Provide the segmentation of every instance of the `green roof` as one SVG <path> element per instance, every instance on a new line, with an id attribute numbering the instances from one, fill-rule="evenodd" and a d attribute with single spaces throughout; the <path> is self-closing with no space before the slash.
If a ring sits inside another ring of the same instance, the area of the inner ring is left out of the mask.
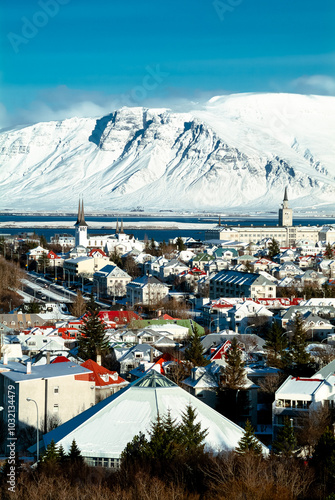
<path id="1" fill-rule="evenodd" d="M 149 320 L 132 320 L 129 326 L 136 329 L 141 329 L 147 326 L 149 326 L 175 324 L 186 327 L 186 328 L 191 329 L 191 321 L 198 331 L 200 336 L 205 334 L 204 328 L 194 321 L 189 319 L 166 320 L 161 320 L 151 319 Z"/>

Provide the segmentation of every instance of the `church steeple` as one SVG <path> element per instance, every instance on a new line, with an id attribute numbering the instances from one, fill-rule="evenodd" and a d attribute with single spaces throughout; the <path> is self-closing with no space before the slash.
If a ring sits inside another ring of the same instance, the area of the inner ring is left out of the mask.
<path id="1" fill-rule="evenodd" d="M 87 228 L 87 224 L 85 221 L 84 212 L 84 208 L 83 199 L 80 203 L 80 199 L 79 201 L 78 212 L 77 221 L 75 225 L 76 226 L 86 226 Z"/>
<path id="2" fill-rule="evenodd" d="M 116 222 L 116 227 L 115 234 L 118 234 L 119 233 L 118 220 L 118 218 Z"/>
<path id="3" fill-rule="evenodd" d="M 85 220 L 84 211 L 84 207 L 83 200 L 79 200 L 78 213 L 77 220 L 75 224 L 75 246 L 82 246 L 87 247 L 88 243 L 87 234 L 87 228 L 88 226 Z"/>
<path id="4" fill-rule="evenodd" d="M 284 196 L 282 206 L 283 207 L 279 209 L 279 226 L 282 227 L 288 227 L 292 226 L 293 222 L 293 212 L 291 208 L 289 206 L 288 200 L 287 187 L 285 187 Z"/>
<path id="5" fill-rule="evenodd" d="M 121 219 L 121 224 L 120 233 L 123 234 L 124 232 L 123 223 L 123 219 Z"/>

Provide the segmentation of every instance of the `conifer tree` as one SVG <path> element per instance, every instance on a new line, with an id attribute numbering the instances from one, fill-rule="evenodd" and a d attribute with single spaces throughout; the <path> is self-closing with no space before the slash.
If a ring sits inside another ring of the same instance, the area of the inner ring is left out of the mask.
<path id="1" fill-rule="evenodd" d="M 240 389 L 244 386 L 245 374 L 244 364 L 242 358 L 242 354 L 241 350 L 238 345 L 236 337 L 231 340 L 231 346 L 228 353 L 227 366 L 225 369 L 226 382 L 225 386 L 229 389 L 236 390 Z"/>
<path id="2" fill-rule="evenodd" d="M 144 461 L 148 455 L 148 451 L 149 443 L 147 439 L 144 434 L 140 432 L 139 434 L 134 436 L 133 440 L 127 444 L 121 455 L 121 462 L 124 464 L 132 464 L 138 461 Z"/>
<path id="3" fill-rule="evenodd" d="M 312 459 L 312 463 L 317 470 L 317 474 L 320 478 L 324 486 L 326 486 L 329 484 L 335 484 L 335 437 L 333 432 L 327 427 L 325 431 L 321 436 L 315 448 Z"/>
<path id="4" fill-rule="evenodd" d="M 64 449 L 62 445 L 60 445 L 58 449 L 58 455 L 60 464 L 63 465 L 67 460 L 67 455 L 65 453 Z"/>
<path id="5" fill-rule="evenodd" d="M 180 431 L 175 419 L 172 419 L 170 410 L 168 410 L 167 415 L 161 419 L 159 415 L 153 424 L 150 432 L 149 453 L 150 457 L 159 459 L 170 460 L 177 454 L 180 447 L 181 438 Z"/>
<path id="6" fill-rule="evenodd" d="M 272 260 L 273 258 L 273 257 L 279 253 L 280 253 L 280 247 L 278 241 L 276 241 L 273 237 L 268 247 L 268 255 Z"/>
<path id="7" fill-rule="evenodd" d="M 288 345 L 287 338 L 280 324 L 276 322 L 273 322 L 266 336 L 266 341 L 263 347 L 268 350 L 269 356 L 268 354 L 270 364 L 277 367 L 282 367 L 282 357 L 284 352 Z"/>
<path id="8" fill-rule="evenodd" d="M 240 454 L 251 453 L 258 454 L 262 454 L 262 449 L 261 445 L 255 437 L 253 427 L 248 419 L 246 423 L 243 436 L 238 443 L 238 447 L 236 448 L 236 452 Z"/>
<path id="9" fill-rule="evenodd" d="M 330 243 L 329 242 L 326 246 L 324 254 L 325 259 L 332 259 L 334 256 L 334 252 L 332 247 Z"/>
<path id="10" fill-rule="evenodd" d="M 54 441 L 55 440 L 51 440 L 51 441 L 48 445 L 42 458 L 42 463 L 48 465 L 53 466 L 58 464 L 60 459 L 59 452 L 57 446 Z"/>
<path id="11" fill-rule="evenodd" d="M 201 339 L 195 326 L 194 329 L 188 338 L 188 344 L 185 350 L 185 359 L 190 362 L 195 366 L 206 366 L 209 362 L 203 355 L 203 348 L 201 343 Z"/>
<path id="12" fill-rule="evenodd" d="M 201 422 L 195 423 L 197 415 L 195 409 L 189 404 L 186 408 L 185 412 L 182 413 L 182 422 L 179 429 L 182 444 L 185 451 L 187 453 L 195 454 L 203 451 L 204 447 L 204 440 L 208 433 L 208 430 L 201 430 Z"/>
<path id="13" fill-rule="evenodd" d="M 307 336 L 304 327 L 302 318 L 300 314 L 296 314 L 293 326 L 293 335 L 289 347 L 289 358 L 288 358 L 291 363 L 292 370 L 297 374 L 306 373 L 308 365 L 311 361 L 311 357 L 306 348 L 308 343 L 307 340 Z"/>
<path id="14" fill-rule="evenodd" d="M 106 337 L 104 324 L 98 315 L 99 311 L 92 294 L 90 300 L 87 304 L 87 313 L 83 319 L 83 323 L 84 323 L 80 329 L 81 334 L 78 344 L 78 355 L 85 360 L 90 359 L 96 360 L 97 354 L 104 354 L 109 349 L 109 343 Z"/>
<path id="15" fill-rule="evenodd" d="M 288 457 L 292 456 L 295 449 L 297 445 L 297 442 L 294 430 L 288 417 L 284 418 L 284 426 L 279 429 L 276 438 L 272 444 L 272 449 L 275 454 L 279 454 Z"/>
<path id="16" fill-rule="evenodd" d="M 78 464 L 79 463 L 83 463 L 83 458 L 81 454 L 80 450 L 77 445 L 75 440 L 73 439 L 69 452 L 68 457 L 69 462 Z"/>

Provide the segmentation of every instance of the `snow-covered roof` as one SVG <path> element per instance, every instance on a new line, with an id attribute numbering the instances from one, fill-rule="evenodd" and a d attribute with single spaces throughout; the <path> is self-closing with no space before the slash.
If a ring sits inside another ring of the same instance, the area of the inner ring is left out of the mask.
<path id="1" fill-rule="evenodd" d="M 162 417 L 170 409 L 172 418 L 176 418 L 176 422 L 181 422 L 181 417 L 186 408 L 190 403 L 198 415 L 196 421 L 200 422 L 203 430 L 207 429 L 208 433 L 205 439 L 205 447 L 216 452 L 234 449 L 243 435 L 243 429 L 232 422 L 195 397 L 190 394 L 156 371 L 152 369 L 148 374 L 131 384 L 127 387 L 58 427 L 43 437 L 45 446 L 49 444 L 52 439 L 58 444 L 62 445 L 67 452 L 74 438 L 84 457 L 94 457 L 119 458 L 127 443 L 131 441 L 135 435 L 141 432 L 148 436 L 151 424 L 157 418 L 158 414 Z M 268 449 L 263 445 L 263 449 L 266 454 Z"/>

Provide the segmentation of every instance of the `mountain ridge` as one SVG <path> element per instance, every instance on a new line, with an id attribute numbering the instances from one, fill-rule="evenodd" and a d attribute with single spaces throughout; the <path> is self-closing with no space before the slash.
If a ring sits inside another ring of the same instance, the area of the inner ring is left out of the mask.
<path id="1" fill-rule="evenodd" d="M 1 178 L 0 209 L 10 209 L 24 206 L 28 209 L 57 210 L 76 203 L 79 196 L 83 194 L 87 208 L 100 210 L 129 209 L 135 206 L 142 206 L 146 209 L 201 210 L 234 209 L 272 210 L 277 208 L 282 199 L 284 187 L 289 186 L 290 205 L 297 208 L 334 207 L 335 183 L 334 142 L 331 138 L 335 127 L 335 97 L 305 96 L 294 94 L 234 94 L 229 96 L 217 96 L 192 111 L 176 112 L 166 108 L 124 107 L 100 118 L 74 118 L 51 122 L 43 122 L 0 132 L 0 152 Z"/>

